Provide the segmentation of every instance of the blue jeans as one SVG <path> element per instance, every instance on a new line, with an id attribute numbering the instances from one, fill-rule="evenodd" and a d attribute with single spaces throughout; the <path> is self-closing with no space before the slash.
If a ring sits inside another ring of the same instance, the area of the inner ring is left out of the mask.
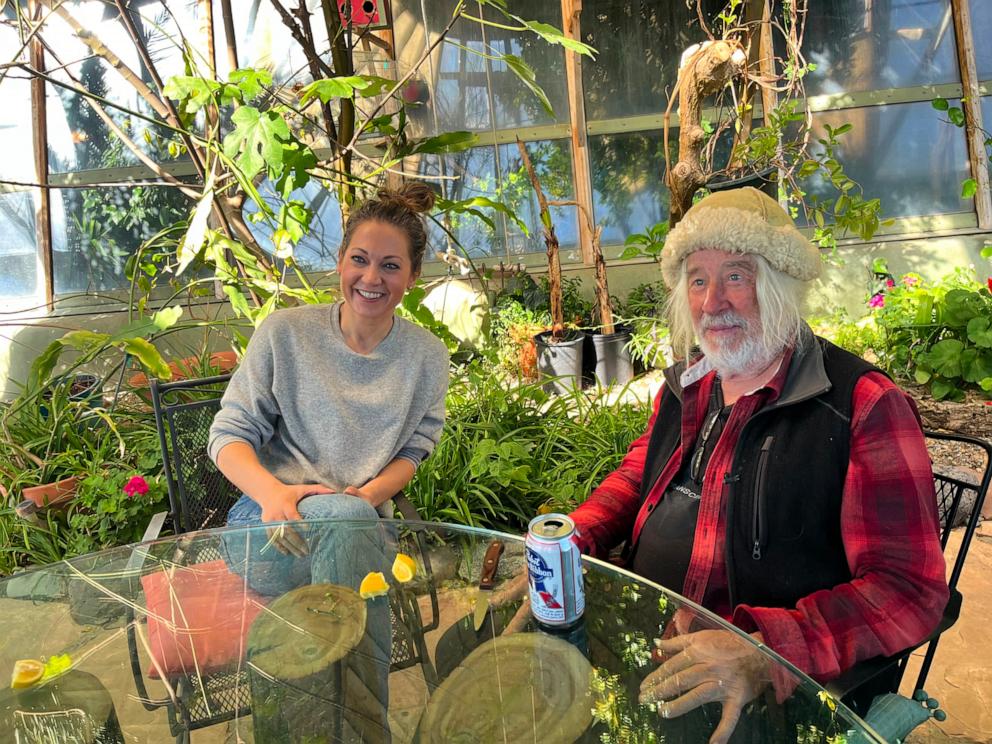
<path id="1" fill-rule="evenodd" d="M 298 510 L 305 521 L 292 524 L 308 544 L 309 555 L 298 557 L 281 553 L 273 546 L 264 530 L 231 530 L 222 533 L 226 561 L 233 571 L 244 577 L 250 587 L 261 595 L 274 597 L 306 584 L 334 583 L 357 590 L 364 576 L 371 571 L 383 571 L 388 577 L 396 547 L 396 540 L 392 530 L 380 522 L 378 512 L 365 501 L 351 495 L 336 493 L 307 496 L 298 503 Z M 344 718 L 346 740 L 386 741 L 390 738 L 386 714 L 388 706 L 388 679 L 392 640 L 388 598 L 383 596 L 366 601 L 367 616 L 365 637 L 345 661 Z M 228 512 L 228 527 L 261 525 L 261 506 L 244 494 Z M 348 676 L 354 684 L 365 687 L 382 706 L 370 711 L 367 704 L 348 705 Z M 318 522 L 345 522 L 349 520 L 363 520 L 362 526 L 356 524 L 332 530 L 321 530 Z"/>

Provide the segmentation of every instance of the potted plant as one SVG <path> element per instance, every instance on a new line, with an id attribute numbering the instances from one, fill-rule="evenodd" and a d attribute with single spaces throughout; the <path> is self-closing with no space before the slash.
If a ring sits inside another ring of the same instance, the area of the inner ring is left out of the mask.
<path id="1" fill-rule="evenodd" d="M 584 333 L 577 329 L 565 329 L 562 295 L 562 283 L 559 247 L 547 200 L 523 142 L 517 137 L 517 146 L 538 200 L 548 261 L 548 283 L 551 320 L 551 329 L 538 334 L 534 338 L 537 351 L 537 364 L 540 377 L 549 381 L 546 385 L 547 389 L 563 393 L 571 389 L 580 389 L 582 384 Z"/>

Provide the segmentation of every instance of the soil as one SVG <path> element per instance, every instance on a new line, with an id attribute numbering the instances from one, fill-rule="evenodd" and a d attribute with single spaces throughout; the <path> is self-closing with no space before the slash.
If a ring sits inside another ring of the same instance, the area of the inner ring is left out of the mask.
<path id="1" fill-rule="evenodd" d="M 967 391 L 963 402 L 933 400 L 924 386 L 913 386 L 903 383 L 903 387 L 915 400 L 925 428 L 945 432 L 968 435 L 987 440 L 992 432 L 992 403 L 979 393 Z M 959 466 L 981 471 L 986 467 L 985 457 L 980 449 L 952 442 L 931 441 L 927 443 L 935 465 Z"/>

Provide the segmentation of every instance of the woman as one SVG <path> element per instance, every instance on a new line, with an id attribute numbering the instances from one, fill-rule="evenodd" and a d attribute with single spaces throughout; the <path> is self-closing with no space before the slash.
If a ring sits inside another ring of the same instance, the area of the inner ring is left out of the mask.
<path id="1" fill-rule="evenodd" d="M 208 451 L 219 470 L 245 494 L 229 511 L 228 525 L 268 524 L 296 520 L 373 520 L 380 514 L 391 516 L 391 498 L 411 481 L 420 462 L 431 452 L 441 435 L 448 378 L 448 353 L 443 343 L 428 331 L 394 315 L 394 310 L 419 276 L 427 243 L 423 214 L 433 206 L 433 192 L 423 183 L 411 183 L 396 191 L 384 191 L 354 210 L 347 223 L 338 261 L 342 300 L 334 305 L 307 306 L 277 311 L 260 325 L 226 391 L 210 432 Z M 280 524 L 259 535 L 249 530 L 225 533 L 224 540 L 229 563 L 260 594 L 274 596 L 308 583 L 335 583 L 357 589 L 367 570 L 388 571 L 389 534 L 367 526 L 335 531 Z M 383 726 L 389 656 L 388 608 L 383 597 L 369 602 L 366 641 L 376 646 L 363 656 L 375 660 L 375 669 L 355 670 L 373 690 L 378 683 L 381 710 L 363 714 L 380 720 Z"/>
<path id="2" fill-rule="evenodd" d="M 228 387 L 210 433 L 208 452 L 223 474 L 245 493 L 229 513 L 229 524 L 265 523 L 312 518 L 373 518 L 377 512 L 389 516 L 392 497 L 411 481 L 418 465 L 434 447 L 442 430 L 449 358 L 444 344 L 429 332 L 393 315 L 396 307 L 419 276 L 426 247 L 426 231 L 421 214 L 433 207 L 433 193 L 426 184 L 410 183 L 398 191 L 384 191 L 355 210 L 348 221 L 339 255 L 342 301 L 334 305 L 305 306 L 276 312 L 260 325 Z M 287 530 L 275 546 L 287 554 L 302 555 L 307 548 Z"/>

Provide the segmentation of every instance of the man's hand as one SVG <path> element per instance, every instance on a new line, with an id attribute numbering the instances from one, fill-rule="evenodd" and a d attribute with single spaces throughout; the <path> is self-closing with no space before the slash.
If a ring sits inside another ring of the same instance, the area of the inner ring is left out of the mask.
<path id="1" fill-rule="evenodd" d="M 302 517 L 298 510 L 298 504 L 305 496 L 334 492 L 321 484 L 284 485 L 268 493 L 258 501 L 262 509 L 262 523 L 289 521 L 301 521 Z M 308 547 L 305 539 L 295 530 L 287 525 L 267 528 L 270 543 L 281 553 L 302 557 L 308 555 Z"/>
<path id="2" fill-rule="evenodd" d="M 725 744 L 729 739 L 740 717 L 743 707 L 756 698 L 771 682 L 766 660 L 757 647 L 746 642 L 732 632 L 723 630 L 704 630 L 679 636 L 668 640 L 656 640 L 655 659 L 662 662 L 658 669 L 649 675 L 641 684 L 640 699 L 641 704 L 657 703 L 659 715 L 666 718 L 679 716 L 709 702 L 721 702 L 722 718 L 710 739 L 710 744 Z"/>

